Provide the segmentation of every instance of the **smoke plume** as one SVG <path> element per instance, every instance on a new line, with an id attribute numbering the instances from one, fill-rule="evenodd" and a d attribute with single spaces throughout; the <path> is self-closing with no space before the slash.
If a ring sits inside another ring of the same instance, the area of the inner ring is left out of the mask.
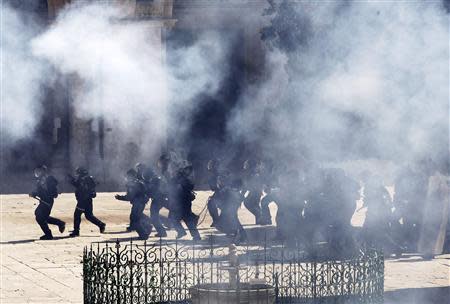
<path id="1" fill-rule="evenodd" d="M 441 2 L 377 2 L 348 1 L 344 2 L 312 2 L 275 1 L 275 7 L 281 15 L 272 18 L 283 19 L 282 23 L 273 25 L 277 34 L 267 41 L 271 48 L 267 56 L 267 79 L 246 92 L 241 99 L 242 106 L 235 109 L 235 116 L 229 123 L 229 130 L 239 137 L 251 142 L 257 137 L 266 153 L 279 156 L 277 149 L 319 160 L 336 160 L 373 157 L 400 161 L 431 157 L 441 160 L 448 158 L 449 122 L 448 100 L 449 96 L 449 47 L 448 16 Z M 285 31 L 284 26 L 296 27 L 299 32 Z"/>
<path id="2" fill-rule="evenodd" d="M 149 21 L 132 19 L 124 6 L 87 4 L 80 1 L 66 7 L 43 32 L 7 6 L 3 6 L 2 31 L 3 108 L 2 131 L 12 138 L 19 139 L 32 133 L 41 116 L 42 86 L 50 86 L 55 77 L 67 78 L 72 106 L 76 117 L 95 123 L 104 119 L 106 157 L 113 161 L 141 159 L 150 159 L 171 136 L 181 145 L 191 140 L 196 146 L 195 120 L 207 121 L 211 104 L 226 113 L 217 124 L 225 124 L 223 141 L 230 158 L 244 150 L 257 156 L 287 161 L 309 159 L 320 161 L 335 161 L 370 158 L 389 159 L 395 162 L 430 157 L 446 160 L 449 151 L 448 74 L 448 14 L 440 1 L 424 2 L 329 2 L 269 1 L 260 7 L 274 5 L 267 16 L 255 9 L 246 19 L 238 10 L 217 10 L 213 18 L 217 24 L 216 30 L 203 31 L 189 44 L 168 43 L 169 60 L 165 57 L 159 28 Z M 259 81 L 242 81 L 233 74 L 233 69 L 244 69 L 233 57 L 233 51 L 241 50 L 242 28 L 258 33 L 260 27 L 272 21 L 272 35 L 261 35 L 267 45 L 264 65 L 256 67 L 261 71 Z M 216 140 L 202 138 L 201 147 L 217 147 Z M 128 157 L 128 149 L 136 150 L 135 157 Z M 220 129 L 212 122 L 208 127 Z"/>
<path id="3" fill-rule="evenodd" d="M 88 5 L 70 5 L 62 11 L 49 29 L 34 39 L 31 44 L 34 56 L 45 60 L 64 75 L 73 77 L 78 80 L 72 83 L 78 84 L 78 88 L 72 89 L 72 96 L 77 117 L 88 120 L 103 118 L 108 129 L 114 130 L 105 139 L 108 146 L 118 147 L 109 153 L 111 158 L 120 161 L 127 157 L 127 144 L 132 143 L 137 145 L 136 157 L 126 160 L 133 162 L 139 159 L 148 159 L 158 153 L 169 135 L 179 131 L 182 126 L 179 119 L 181 115 L 188 116 L 196 106 L 196 97 L 200 94 L 212 94 L 219 89 L 221 78 L 220 66 L 227 56 L 227 45 L 214 32 L 207 32 L 196 39 L 192 45 L 169 51 L 172 55 L 173 62 L 165 63 L 164 49 L 161 43 L 161 29 L 150 22 L 132 20 L 122 6 Z"/>
<path id="4" fill-rule="evenodd" d="M 48 72 L 46 65 L 32 56 L 29 43 L 30 39 L 36 35 L 40 28 L 32 17 L 18 12 L 7 5 L 2 3 L 1 10 L 1 108 L 1 129 L 3 144 L 13 142 L 19 139 L 31 137 L 40 117 L 41 109 L 40 103 L 42 88 L 41 77 Z"/>

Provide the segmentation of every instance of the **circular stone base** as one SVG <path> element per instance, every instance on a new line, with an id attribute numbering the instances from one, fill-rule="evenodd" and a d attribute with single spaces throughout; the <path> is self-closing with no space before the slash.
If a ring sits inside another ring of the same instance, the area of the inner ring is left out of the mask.
<path id="1" fill-rule="evenodd" d="M 193 304 L 210 304 L 235 303 L 256 304 L 258 303 L 271 304 L 275 303 L 275 290 L 272 286 L 264 284 L 252 284 L 244 283 L 240 284 L 238 288 L 231 287 L 229 284 L 217 283 L 219 284 L 202 284 L 194 286 L 190 289 L 191 299 Z"/>

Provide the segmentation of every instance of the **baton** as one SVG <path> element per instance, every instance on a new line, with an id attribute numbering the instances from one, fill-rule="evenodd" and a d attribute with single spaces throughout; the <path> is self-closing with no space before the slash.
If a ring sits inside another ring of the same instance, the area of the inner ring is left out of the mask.
<path id="1" fill-rule="evenodd" d="M 36 197 L 33 196 L 33 198 L 37 200 L 41 203 L 42 203 L 50 208 L 51 208 L 51 205 L 49 203 L 45 201 L 40 198 Z"/>

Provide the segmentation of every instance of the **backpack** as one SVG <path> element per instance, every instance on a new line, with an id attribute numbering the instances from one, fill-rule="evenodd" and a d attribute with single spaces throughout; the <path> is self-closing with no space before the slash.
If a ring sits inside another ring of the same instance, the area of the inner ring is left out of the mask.
<path id="1" fill-rule="evenodd" d="M 83 187 L 85 188 L 84 190 L 89 194 L 90 198 L 95 198 L 96 196 L 96 189 L 95 191 L 96 184 L 97 184 L 92 176 L 88 176 L 83 179 Z"/>
<path id="2" fill-rule="evenodd" d="M 57 188 L 58 182 L 53 176 L 48 176 L 46 180 L 46 185 L 47 191 L 49 196 L 53 198 L 57 198 L 58 196 L 58 192 Z"/>

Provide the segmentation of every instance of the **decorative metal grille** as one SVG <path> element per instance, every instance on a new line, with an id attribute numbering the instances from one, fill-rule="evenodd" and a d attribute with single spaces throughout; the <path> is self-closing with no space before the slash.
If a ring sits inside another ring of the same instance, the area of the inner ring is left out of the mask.
<path id="1" fill-rule="evenodd" d="M 204 243 L 166 242 L 144 243 L 136 244 L 131 241 L 126 243 L 95 243 L 84 250 L 83 259 L 84 293 L 84 303 L 112 303 L 116 304 L 141 303 L 191 303 L 191 288 L 199 285 L 229 283 L 229 273 L 222 267 L 228 259 L 228 248 L 225 244 Z M 274 286 L 276 303 L 383 303 L 384 273 L 384 260 L 382 252 L 371 249 L 358 249 L 352 254 L 347 253 L 345 257 L 331 254 L 332 250 L 322 246 L 306 251 L 299 246 L 286 246 L 282 244 L 274 244 L 264 241 L 262 245 L 237 246 L 239 266 L 238 277 L 240 283 L 237 288 L 245 289 L 251 283 L 258 282 Z M 211 290 L 211 298 L 215 297 L 218 291 Z"/>

